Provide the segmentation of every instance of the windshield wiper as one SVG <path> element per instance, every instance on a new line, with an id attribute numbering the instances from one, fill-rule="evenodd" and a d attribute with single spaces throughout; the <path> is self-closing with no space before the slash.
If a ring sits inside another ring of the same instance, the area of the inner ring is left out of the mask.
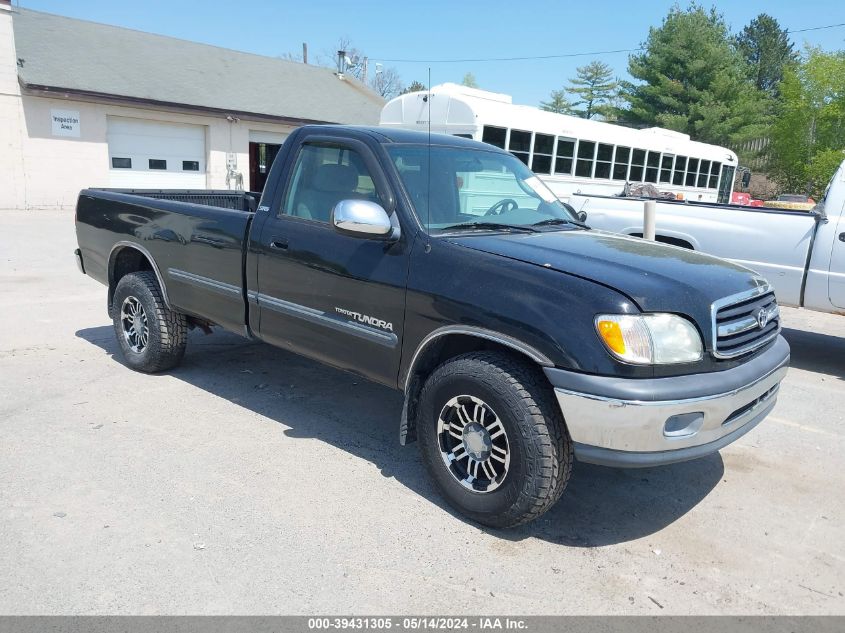
<path id="1" fill-rule="evenodd" d="M 451 225 L 438 230 L 443 231 L 469 230 L 478 229 L 509 230 L 524 232 L 537 232 L 537 230 L 527 225 L 516 225 L 503 223 L 489 222 L 468 222 Z"/>
<path id="2" fill-rule="evenodd" d="M 576 220 L 571 220 L 560 218 L 551 218 L 534 223 L 530 226 L 540 226 L 561 225 L 566 224 L 573 225 L 585 228 L 588 228 L 586 224 Z"/>

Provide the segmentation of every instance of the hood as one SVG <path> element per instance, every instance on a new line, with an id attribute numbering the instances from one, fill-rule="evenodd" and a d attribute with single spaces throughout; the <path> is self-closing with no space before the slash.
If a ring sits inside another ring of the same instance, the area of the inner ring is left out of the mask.
<path id="1" fill-rule="evenodd" d="M 614 289 L 629 297 L 645 312 L 671 312 L 685 314 L 694 318 L 705 332 L 709 329 L 711 304 L 718 299 L 751 289 L 764 283 L 761 277 L 750 270 L 722 259 L 678 247 L 666 245 L 597 230 L 567 230 L 535 233 L 505 233 L 464 235 L 447 238 L 452 242 L 470 248 L 549 268 L 596 282 Z"/>

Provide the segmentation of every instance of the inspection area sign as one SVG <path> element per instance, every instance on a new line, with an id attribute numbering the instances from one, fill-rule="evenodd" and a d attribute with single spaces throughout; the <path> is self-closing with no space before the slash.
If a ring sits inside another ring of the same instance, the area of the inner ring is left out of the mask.
<path id="1" fill-rule="evenodd" d="M 80 116 L 79 111 L 51 109 L 52 131 L 52 136 L 80 137 Z"/>

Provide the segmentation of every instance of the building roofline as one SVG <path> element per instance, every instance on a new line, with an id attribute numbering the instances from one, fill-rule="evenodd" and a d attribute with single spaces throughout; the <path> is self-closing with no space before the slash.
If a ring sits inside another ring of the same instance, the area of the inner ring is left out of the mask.
<path id="1" fill-rule="evenodd" d="M 143 107 L 170 111 L 174 110 L 190 113 L 231 115 L 244 119 L 294 125 L 323 124 L 336 124 L 338 122 L 313 119 L 290 117 L 237 110 L 165 101 L 69 88 L 28 84 L 18 77 L 24 95 L 48 98 L 68 99 L 75 98 L 81 101 L 95 103 L 108 103 L 114 105 Z"/>

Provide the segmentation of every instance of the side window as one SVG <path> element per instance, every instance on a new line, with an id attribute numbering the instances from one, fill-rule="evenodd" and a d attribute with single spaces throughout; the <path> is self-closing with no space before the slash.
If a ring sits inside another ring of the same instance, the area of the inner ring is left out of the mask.
<path id="1" fill-rule="evenodd" d="M 347 147 L 321 144 L 307 144 L 302 146 L 297 157 L 289 187 L 280 214 L 298 217 L 321 222 L 328 222 L 335 205 L 343 199 L 361 199 L 381 203 L 373 181 L 359 153 Z"/>
<path id="2" fill-rule="evenodd" d="M 664 154 L 661 160 L 660 181 L 662 183 L 667 183 L 671 182 L 673 164 L 675 159 L 674 155 Z"/>
<path id="3" fill-rule="evenodd" d="M 615 155 L 613 169 L 613 174 L 612 178 L 615 180 L 626 180 L 631 151 L 629 147 L 617 146 L 615 151 Z"/>
<path id="4" fill-rule="evenodd" d="M 716 189 L 717 187 L 720 169 L 721 169 L 721 163 L 714 161 L 711 165 L 708 187 L 712 189 Z"/>
<path id="5" fill-rule="evenodd" d="M 645 181 L 651 183 L 658 183 L 658 169 L 660 162 L 660 152 L 649 151 L 647 157 L 647 163 Z"/>
<path id="6" fill-rule="evenodd" d="M 641 149 L 634 149 L 632 153 L 632 157 L 629 180 L 635 182 L 642 182 L 643 180 L 646 151 Z"/>
<path id="7" fill-rule="evenodd" d="M 699 164 L 699 159 L 689 158 L 687 169 L 686 179 L 685 183 L 687 187 L 696 187 L 696 181 Z"/>
<path id="8" fill-rule="evenodd" d="M 675 161 L 673 177 L 673 185 L 682 185 L 683 187 L 687 160 L 687 156 L 676 156 Z"/>
<path id="9" fill-rule="evenodd" d="M 505 145 L 507 132 L 506 128 L 491 126 L 484 126 L 482 136 L 482 141 L 505 150 Z"/>
<path id="10" fill-rule="evenodd" d="M 609 179 L 611 176 L 611 163 L 613 152 L 613 146 L 608 144 L 599 144 L 596 157 L 597 159 L 594 178 Z"/>
<path id="11" fill-rule="evenodd" d="M 592 177 L 592 172 L 596 146 L 596 142 L 580 141 L 578 148 L 578 158 L 576 166 L 576 176 L 589 178 Z"/>
<path id="12" fill-rule="evenodd" d="M 529 156 L 532 132 L 519 130 L 511 130 L 508 150 L 523 162 L 526 166 L 529 165 Z"/>
<path id="13" fill-rule="evenodd" d="M 536 133 L 535 136 L 533 153 L 531 169 L 536 173 L 541 174 L 550 174 L 554 141 L 554 136 Z"/>
<path id="14" fill-rule="evenodd" d="M 698 179 L 697 186 L 703 188 L 707 187 L 708 183 L 708 179 L 711 162 L 703 159 L 700 163 L 700 167 Z"/>
<path id="15" fill-rule="evenodd" d="M 573 167 L 575 147 L 575 140 L 568 138 L 558 137 L 555 159 L 555 174 L 562 174 L 571 175 Z"/>

